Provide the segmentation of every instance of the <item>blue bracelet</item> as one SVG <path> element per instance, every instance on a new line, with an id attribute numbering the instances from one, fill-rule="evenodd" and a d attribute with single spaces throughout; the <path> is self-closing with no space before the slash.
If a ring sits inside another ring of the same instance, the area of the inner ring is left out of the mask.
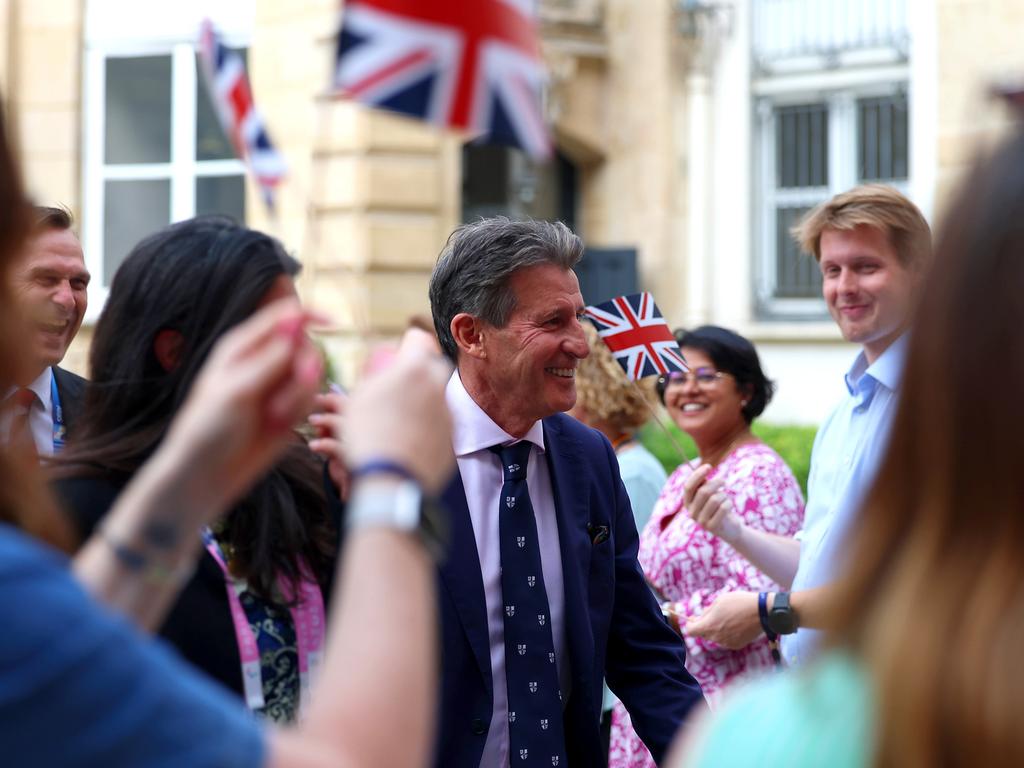
<path id="1" fill-rule="evenodd" d="M 777 634 L 770 629 L 767 622 L 767 592 L 760 592 L 758 598 L 758 605 L 759 617 L 762 628 L 768 638 L 769 641 L 773 641 L 777 638 Z"/>
<path id="2" fill-rule="evenodd" d="M 419 479 L 409 470 L 404 466 L 396 462 L 385 459 L 368 461 L 367 462 L 353 469 L 350 474 L 353 480 L 362 477 L 375 474 L 391 474 L 413 482 L 419 485 Z"/>

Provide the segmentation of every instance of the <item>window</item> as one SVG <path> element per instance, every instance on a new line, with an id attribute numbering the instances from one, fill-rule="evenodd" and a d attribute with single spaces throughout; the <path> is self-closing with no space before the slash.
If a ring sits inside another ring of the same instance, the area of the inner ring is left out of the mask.
<path id="1" fill-rule="evenodd" d="M 246 219 L 244 165 L 236 158 L 213 110 L 196 58 L 195 45 L 201 21 L 209 16 L 230 46 L 243 51 L 256 26 L 254 0 L 180 0 L 174 3 L 153 4 L 127 0 L 84 0 L 83 157 L 82 234 L 87 263 L 94 276 L 89 314 L 93 319 L 102 308 L 109 283 L 127 253 L 144 236 L 169 223 L 200 214 L 218 213 Z"/>
<path id="2" fill-rule="evenodd" d="M 564 221 L 570 228 L 575 228 L 576 188 L 576 170 L 574 165 L 561 154 L 557 154 L 546 163 L 533 162 L 523 151 L 495 145 L 469 144 L 462 149 L 462 220 L 466 222 L 489 216 L 504 215 L 514 219 L 529 218 Z"/>
<path id="3" fill-rule="evenodd" d="M 127 253 L 142 237 L 171 222 L 201 214 L 221 213 L 245 220 L 244 166 L 235 156 L 215 114 L 191 43 L 180 43 L 165 53 L 138 55 L 95 55 L 90 63 L 93 86 L 89 91 L 101 104 L 91 104 L 97 129 L 89 135 L 91 162 L 87 164 L 89 191 L 86 202 L 91 255 L 101 266 L 102 285 L 107 286 Z"/>
<path id="4" fill-rule="evenodd" d="M 836 91 L 823 98 L 765 98 L 759 103 L 761 172 L 760 261 L 758 300 L 760 314 L 775 318 L 823 316 L 820 273 L 815 260 L 801 253 L 789 231 L 809 209 L 832 196 L 859 183 L 872 182 L 891 184 L 905 192 L 909 174 L 908 117 L 906 92 L 889 88 L 889 92 L 865 89 L 861 91 Z"/>

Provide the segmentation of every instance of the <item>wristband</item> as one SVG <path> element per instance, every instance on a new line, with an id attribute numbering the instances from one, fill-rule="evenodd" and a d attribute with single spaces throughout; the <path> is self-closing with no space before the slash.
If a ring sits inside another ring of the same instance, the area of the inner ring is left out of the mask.
<path id="1" fill-rule="evenodd" d="M 420 482 L 418 478 L 408 469 L 404 466 L 394 461 L 386 459 L 379 459 L 369 461 L 351 470 L 350 475 L 353 480 L 375 474 L 390 474 L 412 482 L 419 486 Z"/>
<path id="2" fill-rule="evenodd" d="M 768 625 L 767 602 L 767 592 L 760 592 L 758 598 L 758 610 L 760 623 L 765 634 L 770 642 L 776 640 L 778 636 Z"/>

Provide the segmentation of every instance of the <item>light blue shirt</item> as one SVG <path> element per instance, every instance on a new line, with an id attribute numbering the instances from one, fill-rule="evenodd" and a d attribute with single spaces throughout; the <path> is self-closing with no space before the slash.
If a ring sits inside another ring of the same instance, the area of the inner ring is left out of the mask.
<path id="1" fill-rule="evenodd" d="M 813 447 L 803 530 L 796 534 L 801 543 L 799 565 L 792 587 L 793 592 L 829 584 L 836 576 L 837 558 L 841 564 L 846 533 L 860 507 L 865 493 L 870 487 L 886 447 L 889 430 L 895 413 L 908 336 L 905 332 L 870 367 L 862 350 L 845 376 L 848 394 L 819 428 Z M 803 663 L 813 656 L 821 640 L 821 632 L 802 628 L 794 634 L 781 637 L 783 659 L 791 666 Z"/>
<path id="2" fill-rule="evenodd" d="M 616 453 L 620 469 L 621 478 L 631 505 L 638 532 L 642 533 L 653 511 L 655 505 L 667 480 L 667 474 L 659 460 L 639 442 L 636 442 Z M 603 694 L 603 712 L 611 709 L 618 700 L 605 683 Z"/>

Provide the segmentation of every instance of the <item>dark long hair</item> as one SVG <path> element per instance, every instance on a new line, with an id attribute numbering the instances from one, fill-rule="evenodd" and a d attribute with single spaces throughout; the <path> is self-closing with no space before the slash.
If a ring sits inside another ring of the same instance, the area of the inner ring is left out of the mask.
<path id="1" fill-rule="evenodd" d="M 220 217 L 204 217 L 176 223 L 144 239 L 133 249 L 115 275 L 106 306 L 96 326 L 90 354 L 91 381 L 76 434 L 61 462 L 63 476 L 115 473 L 126 478 L 136 471 L 157 448 L 215 342 L 228 330 L 250 316 L 280 276 L 295 276 L 301 267 L 273 238 Z M 322 583 L 329 575 L 333 536 L 328 523 L 319 462 L 297 436 L 296 443 L 236 506 L 224 521 L 226 541 L 232 549 L 232 568 L 264 599 L 273 600 L 277 574 L 294 579 L 298 573 L 298 558 L 303 555 Z M 176 364 L 169 372 L 160 364 L 153 346 L 158 333 L 173 330 L 182 337 Z"/>
<path id="2" fill-rule="evenodd" d="M 855 526 L 847 557 L 848 568 L 835 599 L 834 642 L 852 645 L 867 666 L 877 693 L 878 741 L 875 766 L 1014 766 L 1024 764 L 1024 730 L 1019 726 L 1024 694 L 1018 667 L 1024 632 L 1024 479 L 1020 448 L 1024 416 L 1024 304 L 1019 296 L 1024 282 L 1024 131 L 1020 130 L 965 180 L 941 231 L 934 262 L 911 333 L 901 396 L 885 458 Z"/>

